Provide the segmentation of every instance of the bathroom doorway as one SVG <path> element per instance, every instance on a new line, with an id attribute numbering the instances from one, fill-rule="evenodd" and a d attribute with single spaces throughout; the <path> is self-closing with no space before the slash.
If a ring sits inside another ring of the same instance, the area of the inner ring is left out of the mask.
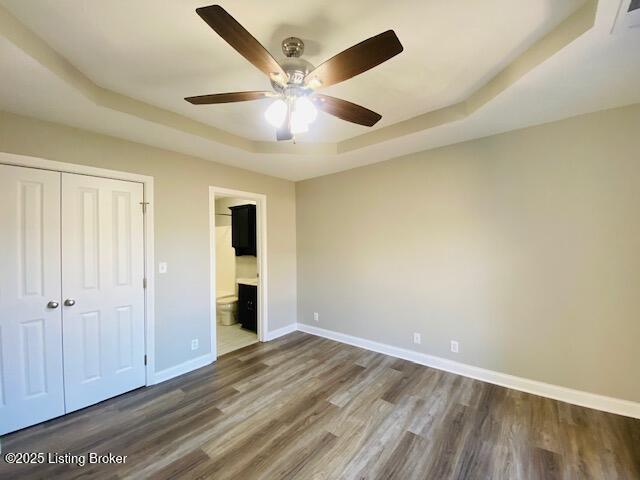
<path id="1" fill-rule="evenodd" d="M 266 329 L 266 286 L 264 280 L 266 269 L 266 233 L 265 229 L 266 197 L 260 194 L 210 187 L 211 235 L 211 290 L 212 350 L 217 357 L 263 340 Z"/>

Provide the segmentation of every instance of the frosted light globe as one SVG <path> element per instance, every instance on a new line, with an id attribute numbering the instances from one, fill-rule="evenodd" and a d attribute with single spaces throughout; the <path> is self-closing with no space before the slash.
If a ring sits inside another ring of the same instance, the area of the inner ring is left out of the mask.
<path id="1" fill-rule="evenodd" d="M 295 106 L 295 113 L 300 117 L 300 121 L 308 125 L 309 124 L 315 121 L 317 114 L 316 108 L 312 102 L 306 97 L 300 97 L 296 99 Z"/>
<path id="2" fill-rule="evenodd" d="M 269 124 L 276 128 L 280 128 L 283 124 L 286 118 L 287 114 L 287 105 L 282 99 L 278 99 L 271 104 L 265 111 L 265 118 Z"/>
<path id="3" fill-rule="evenodd" d="M 291 133 L 295 135 L 296 134 L 303 133 L 308 131 L 308 123 L 304 121 L 304 117 L 297 110 L 292 113 L 291 118 Z"/>

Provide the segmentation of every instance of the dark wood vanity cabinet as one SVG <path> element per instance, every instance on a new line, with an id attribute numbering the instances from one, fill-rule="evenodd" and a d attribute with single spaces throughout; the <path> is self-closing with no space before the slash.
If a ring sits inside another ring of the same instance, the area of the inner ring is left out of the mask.
<path id="1" fill-rule="evenodd" d="M 240 283 L 238 285 L 238 299 L 237 308 L 238 322 L 246 329 L 257 332 L 257 287 L 253 285 L 248 285 Z"/>
<path id="2" fill-rule="evenodd" d="M 256 205 L 251 204 L 229 207 L 232 213 L 232 246 L 235 250 L 235 255 L 240 256 L 247 255 L 256 256 Z"/>

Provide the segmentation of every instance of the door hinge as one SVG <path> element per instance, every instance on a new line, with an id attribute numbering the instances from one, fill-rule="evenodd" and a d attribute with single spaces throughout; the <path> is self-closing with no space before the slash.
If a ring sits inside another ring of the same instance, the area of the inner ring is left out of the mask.
<path id="1" fill-rule="evenodd" d="M 149 205 L 149 202 L 140 202 L 141 207 L 142 205 L 142 210 L 143 214 L 145 214 L 147 209 L 147 205 Z"/>
<path id="2" fill-rule="evenodd" d="M 147 356 L 145 353 L 144 358 L 144 365 L 147 365 Z"/>
<path id="3" fill-rule="evenodd" d="M 147 278 L 145 277 L 143 277 L 143 289 L 146 289 L 147 287 Z"/>

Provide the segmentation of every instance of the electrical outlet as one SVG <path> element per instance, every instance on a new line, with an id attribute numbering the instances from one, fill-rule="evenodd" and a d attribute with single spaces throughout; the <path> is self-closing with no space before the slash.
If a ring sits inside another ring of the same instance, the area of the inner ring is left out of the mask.
<path id="1" fill-rule="evenodd" d="M 451 347 L 450 345 L 451 352 L 456 353 L 460 352 L 459 351 L 459 345 L 458 341 L 456 341 L 452 340 L 451 343 Z"/>
<path id="2" fill-rule="evenodd" d="M 197 350 L 199 347 L 199 340 L 197 339 L 193 339 L 191 342 L 191 350 Z"/>
<path id="3" fill-rule="evenodd" d="M 421 344 L 421 334 L 419 333 L 414 333 L 413 336 L 413 343 L 416 344 Z"/>
<path id="4" fill-rule="evenodd" d="M 167 273 L 167 263 L 165 262 L 160 262 L 158 266 L 158 272 L 161 274 Z"/>
<path id="5" fill-rule="evenodd" d="M 318 312 L 314 312 L 313 314 L 313 318 L 315 322 L 319 322 L 319 314 Z"/>

